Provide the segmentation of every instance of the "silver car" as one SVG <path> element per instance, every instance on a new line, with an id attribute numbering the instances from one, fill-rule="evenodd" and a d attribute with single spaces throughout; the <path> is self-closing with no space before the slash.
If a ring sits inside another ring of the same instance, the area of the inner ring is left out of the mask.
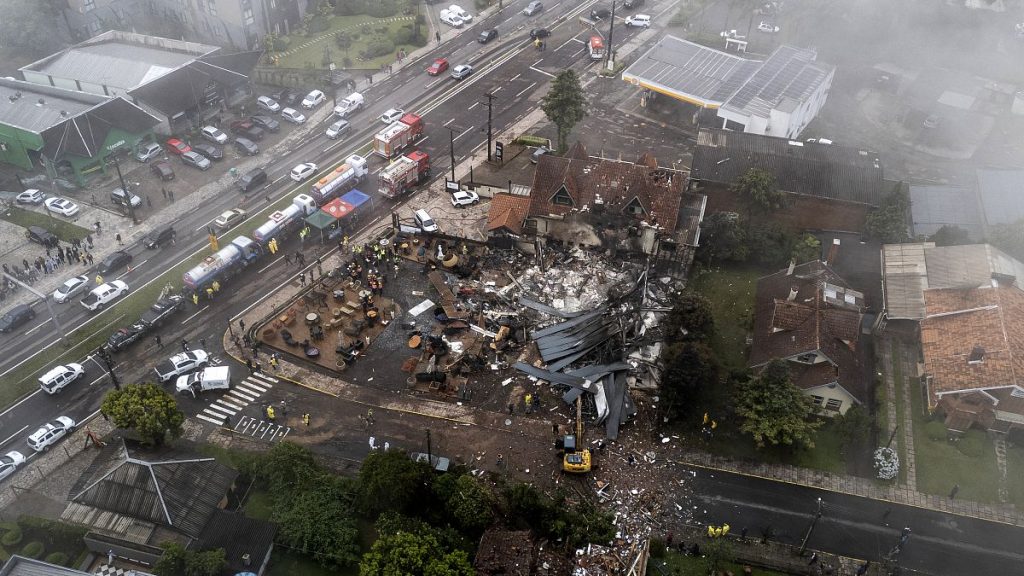
<path id="1" fill-rule="evenodd" d="M 181 155 L 182 162 L 186 164 L 205 171 L 211 167 L 211 163 L 209 159 L 199 153 L 189 150 L 191 151 L 186 152 Z"/>
<path id="2" fill-rule="evenodd" d="M 543 8 L 542 2 L 534 0 L 535 1 L 530 2 L 526 8 L 521 12 L 527 16 L 532 16 L 540 12 Z"/>

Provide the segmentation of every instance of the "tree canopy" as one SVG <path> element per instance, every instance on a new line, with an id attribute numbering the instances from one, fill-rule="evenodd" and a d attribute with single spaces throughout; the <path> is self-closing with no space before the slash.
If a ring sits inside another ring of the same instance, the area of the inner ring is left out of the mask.
<path id="1" fill-rule="evenodd" d="M 733 212 L 715 212 L 706 217 L 701 224 L 701 240 L 695 257 L 701 262 L 708 265 L 724 262 L 745 262 L 750 254 L 747 243 L 746 229 L 740 225 L 738 213 Z"/>
<path id="2" fill-rule="evenodd" d="M 174 397 L 162 388 L 152 383 L 126 385 L 122 389 L 109 392 L 102 402 L 101 411 L 111 419 L 117 427 L 133 430 L 142 441 L 151 444 L 162 444 L 169 432 L 174 437 L 180 436 L 185 418 Z"/>
<path id="3" fill-rule="evenodd" d="M 365 554 L 360 563 L 360 576 L 471 576 L 475 574 L 466 552 L 461 550 L 445 550 L 439 543 L 433 534 L 426 533 L 399 532 L 378 538 L 370 551 Z"/>
<path id="4" fill-rule="evenodd" d="M 821 260 L 821 243 L 813 234 L 805 233 L 795 242 L 791 254 L 792 260 L 799 264 L 816 260 Z"/>
<path id="5" fill-rule="evenodd" d="M 436 479 L 434 483 L 434 491 L 444 504 L 444 508 L 454 524 L 466 532 L 473 534 L 480 534 L 493 522 L 495 501 L 492 493 L 473 477 L 467 474 L 459 475 L 448 474 Z"/>
<path id="6" fill-rule="evenodd" d="M 360 553 L 358 525 L 352 513 L 353 488 L 350 480 L 320 473 L 312 486 L 293 495 L 288 505 L 275 510 L 274 520 L 279 524 L 278 539 L 290 547 L 310 555 L 322 565 L 329 567 L 351 566 L 358 562 Z"/>
<path id="7" fill-rule="evenodd" d="M 586 100 L 577 74 L 571 69 L 567 69 L 558 74 L 555 78 L 548 92 L 542 99 L 541 108 L 549 119 L 556 125 L 558 136 L 558 153 L 564 153 L 568 147 L 568 138 L 575 125 L 586 116 Z"/>
<path id="8" fill-rule="evenodd" d="M 163 545 L 164 552 L 154 566 L 153 571 L 156 576 L 219 576 L 226 565 L 226 554 L 223 548 L 205 551 L 186 550 L 179 542 L 168 542 Z"/>
<path id="9" fill-rule="evenodd" d="M 660 387 L 664 399 L 663 405 L 668 412 L 682 417 L 691 416 L 705 410 L 704 404 L 709 392 L 717 383 L 720 371 L 717 361 L 707 346 L 699 342 L 684 342 L 667 366 Z"/>
<path id="10" fill-rule="evenodd" d="M 748 225 L 752 223 L 755 214 L 765 214 L 781 208 L 784 204 L 785 193 L 778 189 L 776 180 L 773 174 L 762 169 L 756 168 L 750 168 L 732 184 L 731 189 L 736 193 L 747 208 Z"/>
<path id="11" fill-rule="evenodd" d="M 385 510 L 404 512 L 408 510 L 416 503 L 430 497 L 429 489 L 432 471 L 428 465 L 412 461 L 407 454 L 401 451 L 372 452 L 363 462 L 359 474 L 359 500 L 364 513 L 373 516 Z"/>
<path id="12" fill-rule="evenodd" d="M 665 333 L 667 342 L 683 341 L 706 340 L 714 334 L 715 330 L 714 316 L 710 301 L 700 293 L 692 291 L 683 291 L 677 295 L 672 304 L 672 308 L 665 319 Z"/>
<path id="13" fill-rule="evenodd" d="M 938 246 L 948 246 L 963 245 L 972 243 L 970 236 L 968 231 L 954 225 L 943 225 L 928 239 Z"/>
<path id="14" fill-rule="evenodd" d="M 884 199 L 883 204 L 867 215 L 865 229 L 869 236 L 883 243 L 900 243 L 909 239 L 908 228 L 910 213 L 911 202 L 905 187 L 901 184 L 888 196 Z"/>
<path id="15" fill-rule="evenodd" d="M 814 447 L 815 432 L 822 424 L 813 414 L 814 406 L 810 397 L 792 383 L 788 365 L 784 360 L 775 359 L 768 363 L 760 374 L 749 379 L 738 387 L 735 408 L 742 421 L 740 430 L 751 435 L 760 449 L 768 444 L 775 445 Z"/>

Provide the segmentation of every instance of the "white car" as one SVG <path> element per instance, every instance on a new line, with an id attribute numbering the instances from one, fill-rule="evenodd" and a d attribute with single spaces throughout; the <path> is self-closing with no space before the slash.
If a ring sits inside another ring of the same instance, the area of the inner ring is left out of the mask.
<path id="1" fill-rule="evenodd" d="M 83 377 L 85 373 L 84 369 L 81 364 L 73 363 L 68 363 L 70 364 L 57 366 L 51 369 L 38 379 L 41 389 L 48 394 L 52 395 L 56 394 L 72 383 Z"/>
<path id="2" fill-rule="evenodd" d="M 640 27 L 649 28 L 651 25 L 651 16 L 644 14 L 636 14 L 626 18 L 625 23 L 627 27 Z"/>
<path id="3" fill-rule="evenodd" d="M 0 480 L 4 479 L 12 474 L 26 459 L 24 455 L 17 451 L 11 451 L 0 458 Z"/>
<path id="4" fill-rule="evenodd" d="M 532 16 L 540 12 L 543 8 L 542 2 L 535 0 L 529 3 L 526 8 L 523 9 L 522 14 L 528 16 Z"/>
<path id="5" fill-rule="evenodd" d="M 16 202 L 20 204 L 28 204 L 37 205 L 43 203 L 46 198 L 46 195 L 38 189 L 29 189 L 16 195 Z"/>
<path id="6" fill-rule="evenodd" d="M 56 197 L 52 198 L 48 198 L 44 202 L 47 210 L 68 217 L 73 216 L 79 212 L 79 208 L 77 204 L 63 197 Z"/>
<path id="7" fill-rule="evenodd" d="M 53 421 L 44 425 L 28 437 L 27 442 L 32 449 L 37 452 L 42 452 L 73 431 L 76 425 L 75 421 L 68 417 L 64 416 L 60 416 Z"/>
<path id="8" fill-rule="evenodd" d="M 208 354 L 203 350 L 192 350 L 192 351 L 180 353 L 159 364 L 154 368 L 157 378 L 160 383 L 165 383 L 177 378 L 177 377 L 205 367 L 209 360 Z"/>
<path id="9" fill-rule="evenodd" d="M 480 202 L 478 194 L 472 191 L 459 191 L 452 194 L 451 200 L 453 207 L 457 208 L 466 206 L 475 205 Z"/>
<path id="10" fill-rule="evenodd" d="M 306 118 L 303 114 L 292 108 L 284 108 L 281 112 L 281 116 L 286 120 L 292 123 L 297 124 L 301 124 L 305 122 Z"/>
<path id="11" fill-rule="evenodd" d="M 201 130 L 202 137 L 215 144 L 225 144 L 228 140 L 228 136 L 221 130 L 213 126 L 204 126 Z"/>
<path id="12" fill-rule="evenodd" d="M 326 137 L 333 140 L 339 138 L 349 130 L 350 126 L 349 122 L 345 120 L 338 120 L 330 125 L 325 132 Z"/>
<path id="13" fill-rule="evenodd" d="M 326 97 L 322 91 L 318 90 L 313 90 L 301 101 L 301 106 L 306 109 L 311 109 L 319 105 L 325 101 Z"/>
<path id="14" fill-rule="evenodd" d="M 317 172 L 318 166 L 314 163 L 303 163 L 296 166 L 291 170 L 290 175 L 291 179 L 297 182 L 301 182 L 307 179 Z"/>
<path id="15" fill-rule="evenodd" d="M 53 292 L 52 296 L 55 302 L 60 303 L 64 303 L 68 301 L 73 297 L 82 292 L 89 286 L 89 278 L 85 275 L 80 275 L 66 281 Z"/>
<path id="16" fill-rule="evenodd" d="M 758 26 L 758 30 L 762 32 L 769 33 L 776 33 L 780 31 L 780 27 L 766 21 L 761 21 Z"/>
<path id="17" fill-rule="evenodd" d="M 464 23 L 469 23 L 473 21 L 473 16 L 468 12 L 458 5 L 452 4 L 454 5 L 450 5 L 448 9 L 449 13 L 459 17 Z"/>
<path id="18" fill-rule="evenodd" d="M 268 96 L 261 96 L 257 98 L 257 106 L 262 109 L 269 112 L 276 112 L 280 111 L 281 107 L 279 103 L 273 99 Z"/>
<path id="19" fill-rule="evenodd" d="M 88 310 L 93 311 L 101 310 L 108 304 L 128 293 L 129 289 L 128 285 L 122 280 L 116 280 L 106 283 L 92 290 L 86 297 L 81 300 L 81 304 Z"/>
<path id="20" fill-rule="evenodd" d="M 451 77 L 458 80 L 461 80 L 469 76 L 473 71 L 472 65 L 458 65 L 453 68 L 451 73 Z"/>
<path id="21" fill-rule="evenodd" d="M 214 223 L 217 228 L 224 229 L 231 228 L 245 219 L 247 212 L 242 209 L 236 208 L 225 211 L 215 219 Z"/>
<path id="22" fill-rule="evenodd" d="M 439 17 L 440 21 L 453 27 L 458 28 L 463 26 L 464 22 L 458 15 L 454 14 L 449 10 L 440 10 Z"/>
<path id="23" fill-rule="evenodd" d="M 404 114 L 404 109 L 399 109 L 394 108 L 388 110 L 381 115 L 380 118 L 381 121 L 386 124 L 390 124 L 400 119 Z"/>

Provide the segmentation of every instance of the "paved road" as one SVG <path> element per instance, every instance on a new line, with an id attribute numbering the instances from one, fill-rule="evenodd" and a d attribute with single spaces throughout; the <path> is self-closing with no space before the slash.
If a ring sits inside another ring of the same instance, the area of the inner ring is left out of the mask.
<path id="1" fill-rule="evenodd" d="M 1024 536 L 1024 531 L 1019 527 L 946 514 L 907 506 L 893 505 L 869 499 L 724 472 L 695 469 L 693 504 L 697 506 L 696 522 L 717 525 L 728 523 L 736 531 L 748 527 L 748 537 L 760 537 L 762 527 L 772 526 L 777 540 L 799 546 L 816 512 L 818 497 L 823 501 L 822 513 L 808 542 L 809 548 L 823 550 L 855 558 L 879 560 L 896 545 L 903 527 L 911 527 L 911 535 L 900 556 L 900 566 L 925 573 L 939 575 L 996 574 L 1020 574 L 1024 555 L 1019 544 Z"/>

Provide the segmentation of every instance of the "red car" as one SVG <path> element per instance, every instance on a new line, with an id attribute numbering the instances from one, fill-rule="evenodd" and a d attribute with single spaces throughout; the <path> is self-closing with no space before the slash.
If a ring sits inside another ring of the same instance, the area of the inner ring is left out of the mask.
<path id="1" fill-rule="evenodd" d="M 177 155 L 181 155 L 187 152 L 191 151 L 191 147 L 187 144 L 179 139 L 175 138 L 171 138 L 166 141 L 166 146 L 170 153 Z"/>
<path id="2" fill-rule="evenodd" d="M 432 76 L 436 76 L 446 71 L 449 67 L 449 61 L 445 58 L 437 58 L 427 69 L 427 73 Z"/>

